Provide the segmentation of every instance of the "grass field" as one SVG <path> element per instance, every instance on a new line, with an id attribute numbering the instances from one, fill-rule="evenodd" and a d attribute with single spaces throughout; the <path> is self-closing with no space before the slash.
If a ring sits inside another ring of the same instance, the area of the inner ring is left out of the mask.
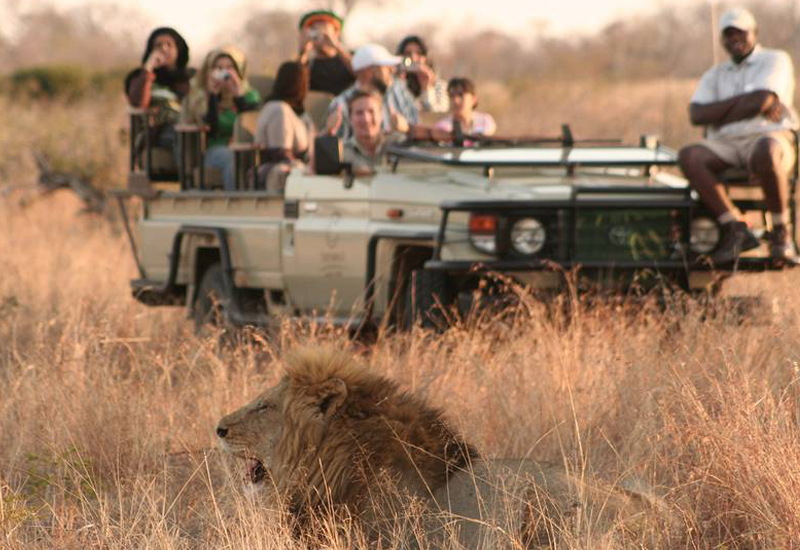
<path id="1" fill-rule="evenodd" d="M 240 492 L 240 472 L 217 451 L 213 429 L 221 416 L 245 403 L 280 374 L 282 353 L 301 343 L 347 338 L 321 326 L 299 330 L 288 324 L 266 339 L 252 339 L 235 348 L 219 348 L 213 335 L 197 336 L 182 310 L 147 308 L 131 300 L 127 285 L 135 270 L 121 228 L 102 217 L 81 214 L 79 202 L 66 191 L 32 201 L 33 192 L 23 187 L 0 199 L 0 548 L 283 548 L 297 546 L 273 516 Z M 526 296 L 507 317 L 472 321 L 438 335 L 422 331 L 379 337 L 374 344 L 349 343 L 367 364 L 444 409 L 448 419 L 488 456 L 522 456 L 562 463 L 612 484 L 638 478 L 661 497 L 681 525 L 678 531 L 654 528 L 647 538 L 657 548 L 726 548 L 767 549 L 800 547 L 800 304 L 796 299 L 800 273 L 789 271 L 730 280 L 726 293 L 761 296 L 761 314 L 741 318 L 725 308 L 674 307 L 665 312 L 646 304 L 589 306 L 577 301 L 570 322 L 545 314 L 545 306 Z M 23 118 L 22 130 L 0 129 L 0 191 L 35 181 L 30 151 L 42 147 L 62 161 L 94 166 L 101 184 L 122 181 L 124 166 L 124 109 L 116 99 L 96 104 L 47 104 Z M 587 521 L 563 526 L 555 548 L 615 548 L 617 543 Z M 647 110 L 647 104 L 617 104 L 625 126 Z M 673 121 L 673 137 L 691 134 L 663 105 L 652 120 Z M 540 124 L 531 118 L 519 131 L 548 131 L 553 114 Z M 589 99 L 608 109 L 614 89 L 594 93 Z M 631 133 L 627 126 L 588 127 L 584 131 Z M 349 548 L 349 540 L 333 537 L 324 547 Z M 670 97 L 677 114 L 685 90 Z M 551 110 L 569 112 L 570 96 Z M 665 93 L 654 83 L 648 93 Z M 0 109 L 12 108 L 3 97 Z"/>

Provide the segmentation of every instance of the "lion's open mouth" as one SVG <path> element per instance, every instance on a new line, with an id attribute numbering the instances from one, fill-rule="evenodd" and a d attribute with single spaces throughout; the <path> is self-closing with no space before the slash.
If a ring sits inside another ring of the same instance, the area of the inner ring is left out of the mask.
<path id="1" fill-rule="evenodd" d="M 265 477 L 267 473 L 266 469 L 261 461 L 257 459 L 252 458 L 247 460 L 247 478 L 251 483 L 256 484 L 262 481 Z"/>

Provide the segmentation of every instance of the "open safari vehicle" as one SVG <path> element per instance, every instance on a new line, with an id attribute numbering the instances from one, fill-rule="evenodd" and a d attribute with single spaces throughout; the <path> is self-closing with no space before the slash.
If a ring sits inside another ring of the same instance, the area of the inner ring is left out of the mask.
<path id="1" fill-rule="evenodd" d="M 502 275 L 533 289 L 556 291 L 564 287 L 567 272 L 582 287 L 622 290 L 676 287 L 689 291 L 708 291 L 734 270 L 773 270 L 765 245 L 742 256 L 736 264 L 721 271 L 706 259 L 720 240 L 717 223 L 678 174 L 675 151 L 647 138 L 633 146 L 604 142 L 576 142 L 565 125 L 560 139 L 532 141 L 496 140 L 465 147 L 419 142 L 390 147 L 385 162 L 369 175 L 355 174 L 342 161 L 341 144 L 331 139 L 318 140 L 314 172 L 297 170 L 288 174 L 282 195 L 257 189 L 249 175 L 259 163 L 258 150 L 244 138 L 235 147 L 237 159 L 237 189 L 225 192 L 202 173 L 202 129 L 184 137 L 184 166 L 169 180 L 154 177 L 151 162 L 155 155 L 148 146 L 140 156 L 132 147 L 128 197 L 138 197 L 137 221 L 129 233 L 140 276 L 131 282 L 134 297 L 148 305 L 184 305 L 200 324 L 215 315 L 230 323 L 265 325 L 282 316 L 319 316 L 340 324 L 432 322 L 443 310 L 470 309 L 476 290 Z M 736 204 L 752 216 L 755 229 L 764 237 L 768 231 L 762 198 L 743 195 Z M 795 192 L 797 175 L 796 166 L 791 183 L 791 221 L 796 226 Z M 746 179 L 730 180 L 731 185 L 748 184 Z"/>

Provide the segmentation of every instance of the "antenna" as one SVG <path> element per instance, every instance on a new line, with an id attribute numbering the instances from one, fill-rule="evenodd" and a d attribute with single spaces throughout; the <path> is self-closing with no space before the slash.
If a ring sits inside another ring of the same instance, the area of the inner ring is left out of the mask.
<path id="1" fill-rule="evenodd" d="M 719 45 L 719 34 L 717 30 L 718 25 L 717 2 L 719 0 L 709 0 L 711 28 L 712 54 L 713 66 L 719 63 L 720 54 Z"/>

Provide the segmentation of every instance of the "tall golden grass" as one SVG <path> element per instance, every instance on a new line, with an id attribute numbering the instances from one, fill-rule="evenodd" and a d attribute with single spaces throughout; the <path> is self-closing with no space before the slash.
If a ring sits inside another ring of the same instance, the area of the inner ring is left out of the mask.
<path id="1" fill-rule="evenodd" d="M 246 402 L 280 374 L 282 353 L 297 344 L 334 338 L 353 348 L 372 367 L 443 408 L 451 422 L 488 456 L 523 456 L 557 462 L 621 486 L 634 479 L 660 496 L 680 523 L 680 531 L 654 526 L 646 541 L 655 548 L 800 548 L 800 303 L 796 302 L 797 271 L 741 277 L 729 282 L 727 293 L 760 295 L 762 311 L 742 316 L 722 305 L 708 309 L 678 297 L 664 309 L 648 302 L 590 305 L 573 298 L 569 318 L 525 294 L 505 316 L 482 315 L 440 334 L 416 330 L 410 334 L 380 334 L 374 343 L 348 342 L 348 336 L 320 326 L 300 329 L 289 323 L 273 333 L 224 348 L 213 335 L 197 336 L 182 310 L 149 308 L 132 301 L 127 285 L 135 270 L 121 229 L 102 218 L 82 215 L 77 200 L 66 192 L 20 205 L 23 189 L 0 199 L 0 548 L 298 548 L 274 513 L 241 490 L 241 472 L 216 451 L 214 428 L 220 416 Z M 100 160 L 107 153 L 113 166 L 124 166 L 124 147 L 112 137 L 124 127 L 124 112 L 120 101 L 46 106 L 20 130 L 0 129 L 0 143 L 9 144 L 20 160 L 1 160 L 6 183 L 30 183 L 35 178 L 26 155 L 44 139 L 73 139 L 63 154 Z M 555 548 L 618 548 L 618 542 L 595 531 L 590 520 L 564 526 Z M 325 548 L 348 548 L 359 544 L 331 527 Z M 620 103 L 620 118 L 628 121 L 638 107 Z M 78 121 L 90 124 L 89 132 L 74 127 Z"/>

